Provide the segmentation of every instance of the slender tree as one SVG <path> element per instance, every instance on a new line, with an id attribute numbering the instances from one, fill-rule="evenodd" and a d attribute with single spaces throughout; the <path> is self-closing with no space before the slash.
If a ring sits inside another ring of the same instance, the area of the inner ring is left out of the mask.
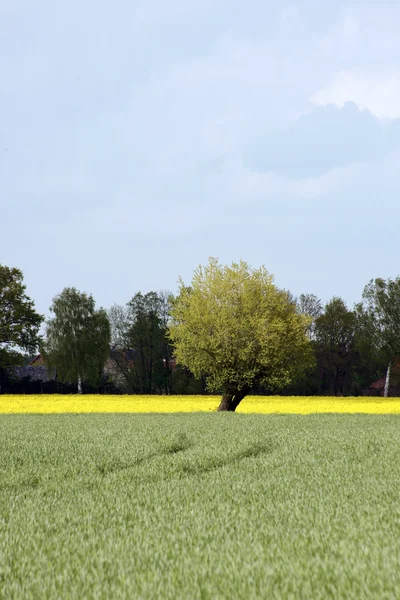
<path id="1" fill-rule="evenodd" d="M 364 289 L 362 302 L 357 307 L 360 331 L 365 338 L 370 340 L 370 346 L 374 348 L 375 354 L 386 362 L 386 376 L 384 392 L 386 398 L 389 394 L 391 374 L 393 363 L 396 357 L 400 356 L 400 277 L 386 280 L 379 278 L 370 281 Z"/>
<path id="2" fill-rule="evenodd" d="M 313 294 L 301 294 L 296 301 L 299 312 L 306 315 L 311 318 L 307 329 L 307 334 L 310 340 L 313 340 L 315 336 L 315 326 L 316 320 L 320 317 L 323 312 L 323 308 L 321 300 Z"/>
<path id="3" fill-rule="evenodd" d="M 244 262 L 223 267 L 212 257 L 207 266 L 199 266 L 194 274 L 191 286 L 187 288 L 181 279 L 179 294 L 173 303 L 171 312 L 172 318 L 169 334 L 175 348 L 174 352 L 178 363 L 188 368 L 197 377 L 205 376 L 209 391 L 222 392 L 222 399 L 219 407 L 220 411 L 234 411 L 242 400 L 257 382 L 262 382 L 267 388 L 277 390 L 284 388 L 305 371 L 312 361 L 311 346 L 304 332 L 309 320 L 298 312 L 294 302 L 290 300 L 288 293 L 277 289 L 264 267 L 254 271 Z"/>
<path id="4" fill-rule="evenodd" d="M 135 371 L 133 367 L 133 355 L 129 333 L 131 324 L 129 307 L 115 304 L 108 310 L 108 314 L 111 330 L 111 351 L 112 371 L 115 382 L 119 388 L 129 392 L 137 392 L 136 383 Z"/>
<path id="5" fill-rule="evenodd" d="M 314 331 L 315 337 L 315 347 L 321 374 L 321 386 L 334 395 L 342 394 L 351 386 L 351 378 L 357 362 L 356 338 L 357 320 L 355 313 L 347 308 L 342 298 L 334 298 L 326 305 L 324 313 L 316 319 Z"/>
<path id="6" fill-rule="evenodd" d="M 168 328 L 171 321 L 171 311 L 172 303 L 174 298 L 171 292 L 167 290 L 162 290 L 158 292 L 159 302 L 159 311 L 160 325 L 162 329 L 162 357 L 164 369 L 163 370 L 163 380 L 164 390 L 166 394 L 172 394 L 173 380 L 173 348 L 168 336 Z"/>
<path id="7" fill-rule="evenodd" d="M 129 307 L 132 318 L 132 323 L 130 331 L 130 336 L 132 348 L 136 350 L 137 358 L 134 362 L 134 366 L 141 391 L 150 394 L 155 392 L 160 386 L 162 379 L 164 366 L 162 362 L 162 357 L 163 333 L 160 320 L 160 301 L 158 295 L 154 292 L 150 292 L 144 295 L 139 292 L 132 299 L 129 303 Z"/>
<path id="8" fill-rule="evenodd" d="M 47 323 L 45 339 L 41 349 L 47 366 L 56 369 L 57 375 L 60 381 L 65 382 L 76 383 L 78 393 L 82 393 L 82 381 L 97 384 L 104 371 L 104 365 L 109 355 L 110 345 L 110 326 L 106 311 L 102 309 L 96 310 L 93 296 L 80 292 L 74 288 L 66 288 L 54 299 L 50 311 L 55 315 Z"/>
<path id="9" fill-rule="evenodd" d="M 154 393 L 159 392 L 172 393 L 171 368 L 172 349 L 166 334 L 169 318 L 170 293 L 166 292 L 150 292 L 146 294 L 138 292 L 125 307 L 116 304 L 110 309 L 109 314 L 111 325 L 113 350 L 112 355 L 114 364 L 117 371 L 124 379 L 130 391 L 141 393 Z"/>

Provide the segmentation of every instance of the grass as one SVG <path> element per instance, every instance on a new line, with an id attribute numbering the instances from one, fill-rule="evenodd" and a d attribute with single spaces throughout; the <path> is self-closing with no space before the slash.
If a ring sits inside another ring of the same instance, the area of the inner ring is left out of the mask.
<path id="1" fill-rule="evenodd" d="M 136 415 L 1 415 L 0 420 L 0 598 L 7 600 L 61 598 L 225 599 L 285 598 L 315 599 L 394 599 L 400 597 L 400 417 L 393 415 L 292 415 L 178 414 Z"/>
<path id="2" fill-rule="evenodd" d="M 0 395 L 0 414 L 37 413 L 43 414 L 54 413 L 141 413 L 157 412 L 162 413 L 187 412 L 214 412 L 222 399 L 218 396 L 194 396 L 102 395 Z M 385 399 L 378 397 L 318 397 L 248 396 L 240 404 L 236 412 L 248 414 L 254 413 L 261 414 L 303 414 L 326 413 L 400 414 L 400 398 L 393 398 Z"/>

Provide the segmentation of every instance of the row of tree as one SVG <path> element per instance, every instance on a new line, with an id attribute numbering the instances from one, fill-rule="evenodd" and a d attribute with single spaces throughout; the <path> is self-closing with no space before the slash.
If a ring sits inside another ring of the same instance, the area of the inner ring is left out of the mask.
<path id="1" fill-rule="evenodd" d="M 247 393 L 329 394 L 342 395 L 363 393 L 372 381 L 385 376 L 385 395 L 389 394 L 392 368 L 400 354 L 400 277 L 392 280 L 375 279 L 366 286 L 361 300 L 351 311 L 342 299 L 334 298 L 324 306 L 314 294 L 303 294 L 297 299 L 290 292 L 276 288 L 271 275 L 263 268 L 254 271 L 244 262 L 223 267 L 213 258 L 207 265 L 196 270 L 189 286 L 180 281 L 177 297 L 167 292 L 138 293 L 124 306 L 115 305 L 108 311 L 96 308 L 93 296 L 66 287 L 53 301 L 43 336 L 39 332 L 44 319 L 35 310 L 32 300 L 27 296 L 21 271 L 0 265 L 0 385 L 4 388 L 13 366 L 24 360 L 24 352 L 30 354 L 40 350 L 48 371 L 60 382 L 74 383 L 78 392 L 94 389 L 151 394 L 222 392 L 221 410 L 233 410 Z"/>

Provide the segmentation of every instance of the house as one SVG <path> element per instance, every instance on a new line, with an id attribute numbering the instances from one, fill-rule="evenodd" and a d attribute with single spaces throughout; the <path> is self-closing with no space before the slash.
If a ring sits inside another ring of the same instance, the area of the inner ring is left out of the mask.
<path id="1" fill-rule="evenodd" d="M 110 351 L 110 355 L 106 362 L 104 369 L 104 373 L 117 385 L 121 388 L 124 388 L 129 380 L 129 372 L 134 368 L 135 362 L 141 365 L 141 358 L 139 352 L 134 349 L 125 349 L 125 350 L 112 347 Z M 168 367 L 172 372 L 176 372 L 176 360 L 172 356 L 168 361 L 164 358 L 162 359 L 163 367 L 166 368 Z"/>
<path id="2" fill-rule="evenodd" d="M 114 347 L 110 349 L 110 354 L 104 366 L 104 375 L 118 387 L 122 389 L 126 386 L 126 375 L 133 366 L 135 362 L 139 360 L 139 353 L 133 349 L 121 350 Z M 33 382 L 42 382 L 44 383 L 57 380 L 55 370 L 49 374 L 44 362 L 42 355 L 39 354 L 34 357 L 23 367 L 15 367 L 14 373 L 18 379 L 28 378 Z M 172 372 L 176 370 L 176 362 L 174 358 L 170 358 L 168 365 Z M 163 358 L 163 364 L 166 369 L 167 362 Z"/>
<path id="3" fill-rule="evenodd" d="M 22 366 L 18 366 L 14 367 L 13 371 L 15 376 L 20 379 L 29 378 L 33 382 L 46 382 L 54 380 L 55 376 L 55 373 L 49 373 L 44 363 L 42 356 L 39 354 L 34 357 L 35 358 L 30 359 L 26 365 Z"/>
<path id="4" fill-rule="evenodd" d="M 36 367 L 41 366 L 45 366 L 45 364 L 43 358 L 41 354 L 37 354 L 28 364 L 29 366 Z"/>
<path id="5" fill-rule="evenodd" d="M 400 359 L 397 359 L 394 364 L 392 368 L 390 380 L 390 386 L 389 395 L 397 397 L 400 396 Z M 386 380 L 386 374 L 380 378 L 370 383 L 367 387 L 363 389 L 363 394 L 367 396 L 384 396 L 384 391 Z"/>

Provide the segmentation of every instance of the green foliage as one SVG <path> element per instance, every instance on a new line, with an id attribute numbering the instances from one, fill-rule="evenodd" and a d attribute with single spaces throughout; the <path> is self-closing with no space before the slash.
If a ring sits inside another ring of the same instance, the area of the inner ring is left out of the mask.
<path id="1" fill-rule="evenodd" d="M 362 302 L 356 306 L 359 326 L 359 347 L 365 360 L 368 355 L 371 361 L 381 366 L 386 364 L 386 382 L 384 392 L 385 397 L 389 395 L 391 373 L 394 360 L 400 356 L 400 276 L 394 280 L 378 278 L 370 281 L 364 289 Z"/>
<path id="2" fill-rule="evenodd" d="M 159 296 L 154 292 L 150 292 L 144 295 L 139 292 L 132 299 L 128 304 L 131 317 L 131 325 L 129 333 L 131 347 L 136 350 L 138 359 L 133 361 L 133 367 L 139 390 L 145 393 L 153 393 L 161 388 L 164 374 L 163 355 L 165 336 L 165 329 L 161 326 L 160 311 L 161 308 Z"/>
<path id="3" fill-rule="evenodd" d="M 195 378 L 192 372 L 180 365 L 176 365 L 172 373 L 172 379 L 171 383 L 172 389 L 172 393 L 178 395 L 201 395 L 206 394 L 206 385 L 203 378 Z"/>
<path id="4" fill-rule="evenodd" d="M 350 388 L 355 368 L 358 361 L 358 353 L 356 347 L 357 317 L 355 313 L 347 308 L 342 298 L 333 298 L 326 306 L 323 314 L 316 319 L 314 331 L 316 352 L 321 376 L 321 391 L 330 393 L 343 395 Z"/>
<path id="5" fill-rule="evenodd" d="M 195 273 L 190 287 L 185 286 L 180 279 L 179 296 L 174 300 L 171 311 L 172 319 L 169 334 L 175 348 L 174 354 L 178 362 L 192 371 L 196 377 L 205 377 L 209 391 L 222 391 L 226 394 L 247 394 L 258 380 L 270 389 L 280 390 L 301 375 L 312 364 L 312 353 L 305 331 L 309 322 L 307 318 L 297 312 L 295 303 L 290 300 L 286 292 L 278 290 L 264 267 L 254 271 L 243 261 L 230 267 L 219 265 L 217 259 L 211 259 L 206 267 L 199 266 Z"/>
<path id="6" fill-rule="evenodd" d="M 376 354 L 387 363 L 391 360 L 400 355 L 400 276 L 395 279 L 390 279 L 386 280 L 379 278 L 370 281 L 368 285 L 364 288 L 362 303 L 357 305 L 357 310 L 361 336 L 364 343 L 364 347 L 374 348 Z"/>
<path id="7" fill-rule="evenodd" d="M 21 355 L 19 351 L 21 349 L 31 353 L 36 351 L 39 341 L 39 329 L 44 317 L 35 311 L 33 302 L 25 293 L 26 287 L 23 283 L 23 273 L 18 269 L 0 265 L 0 369 L 11 365 L 20 363 Z"/>
<path id="8" fill-rule="evenodd" d="M 62 598 L 162 599 L 307 599 L 368 600 L 400 598 L 399 541 L 400 416 L 345 415 L 277 416 L 213 414 L 0 416 L 0 598 L 6 600 L 28 600 Z"/>
<path id="9" fill-rule="evenodd" d="M 296 301 L 297 306 L 300 313 L 305 315 L 310 318 L 310 322 L 307 328 L 307 334 L 310 339 L 315 339 L 315 323 L 318 317 L 320 317 L 323 312 L 323 308 L 322 303 L 318 297 L 313 294 L 301 294 Z"/>
<path id="10" fill-rule="evenodd" d="M 150 292 L 146 294 L 139 292 L 131 300 L 126 307 L 114 305 L 109 312 L 112 333 L 113 353 L 113 360 L 116 368 L 123 377 L 130 392 L 149 394 L 163 392 L 172 393 L 172 375 L 170 362 L 172 355 L 172 349 L 166 336 L 169 317 L 170 295 L 166 292 Z"/>
<path id="11" fill-rule="evenodd" d="M 54 298 L 50 311 L 54 314 L 53 318 L 48 320 L 46 330 L 46 337 L 41 348 L 48 369 L 56 369 L 58 379 L 63 382 L 78 383 L 78 388 L 80 380 L 93 384 L 98 382 L 103 373 L 105 363 L 109 355 L 110 343 L 110 325 L 106 312 L 102 309 L 96 310 L 93 296 L 80 292 L 74 288 L 65 288 L 60 295 Z"/>

